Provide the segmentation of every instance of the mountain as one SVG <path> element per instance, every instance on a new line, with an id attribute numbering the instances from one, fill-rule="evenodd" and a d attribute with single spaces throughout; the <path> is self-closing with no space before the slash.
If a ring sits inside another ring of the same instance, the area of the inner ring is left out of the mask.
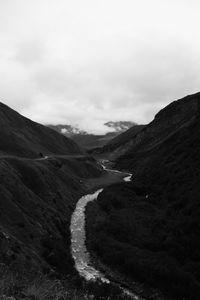
<path id="1" fill-rule="evenodd" d="M 44 268 L 58 270 L 61 272 L 71 272 L 73 264 L 70 252 L 70 234 L 69 230 L 71 214 L 79 197 L 84 193 L 84 188 L 81 183 L 83 179 L 98 176 L 101 172 L 97 168 L 94 161 L 89 157 L 70 156 L 63 157 L 54 157 L 43 160 L 28 159 L 17 157 L 0 157 L 0 206 L 1 210 L 0 227 L 0 262 L 8 264 L 19 264 L 32 266 L 36 265 L 39 271 Z M 20 272 L 23 269 L 19 268 Z"/>
<path id="2" fill-rule="evenodd" d="M 53 129 L 58 132 L 68 137 L 70 137 L 77 134 L 84 135 L 88 134 L 87 133 L 86 131 L 80 129 L 79 127 L 70 125 L 59 124 L 57 125 L 47 125 L 48 127 Z"/>
<path id="3" fill-rule="evenodd" d="M 73 278 L 78 281 L 70 248 L 71 243 L 70 226 L 71 215 L 79 198 L 87 192 L 84 182 L 88 179 L 100 176 L 102 172 L 101 168 L 92 157 L 85 155 L 80 148 L 71 140 L 51 129 L 34 122 L 22 116 L 1 102 L 0 107 L 0 299 L 7 299 L 46 299 L 47 292 L 51 294 L 50 299 L 57 299 L 60 292 L 64 295 L 64 291 L 60 279 L 67 281 L 67 295 L 74 300 L 74 296 L 69 295 L 70 286 L 73 285 Z M 47 157 L 38 157 L 39 152 L 43 153 Z M 53 291 L 57 291 L 56 295 L 52 296 Z M 75 289 L 74 293 L 78 293 Z"/>
<path id="4" fill-rule="evenodd" d="M 120 132 L 120 133 L 125 131 L 129 129 L 131 127 L 138 124 L 135 123 L 130 121 L 109 121 L 105 123 L 104 124 L 104 125 L 112 129 L 114 129 L 115 132 Z"/>
<path id="5" fill-rule="evenodd" d="M 159 289 L 170 299 L 199 299 L 200 295 L 200 244 L 199 240 L 200 230 L 199 222 L 200 218 L 200 185 L 200 93 L 198 93 L 173 102 L 159 112 L 151 123 L 147 125 L 125 144 L 120 146 L 121 156 L 117 156 L 115 163 L 115 168 L 127 170 L 133 174 L 132 182 L 119 184 L 108 187 L 99 195 L 97 203 L 90 204 L 87 214 L 91 217 L 87 228 L 90 228 L 89 239 L 89 246 L 104 263 L 119 271 L 129 279 L 144 282 Z"/>
<path id="6" fill-rule="evenodd" d="M 48 154 L 81 154 L 82 152 L 79 146 L 71 140 L 58 133 L 53 130 L 42 125 L 32 121 L 24 117 L 4 104 L 0 102 L 0 154 L 11 155 L 16 155 L 24 157 L 38 157 L 39 153 Z"/>
<path id="7" fill-rule="evenodd" d="M 116 132 L 113 132 L 102 135 L 88 134 L 81 135 L 83 134 L 78 134 L 74 135 L 71 137 L 77 144 L 86 149 L 91 149 L 95 147 L 102 146 L 114 136 L 116 136 L 117 133 Z"/>
<path id="8" fill-rule="evenodd" d="M 152 122 L 146 126 L 138 133 L 130 139 L 123 145 L 116 149 L 118 159 L 116 159 L 117 167 L 126 167 L 125 159 L 128 155 L 128 168 L 131 169 L 130 162 L 132 165 L 132 159 L 135 160 L 139 155 L 143 159 L 147 160 L 150 159 L 150 153 L 155 153 L 154 150 L 156 151 L 163 145 L 168 144 L 169 140 L 190 126 L 193 122 L 197 121 L 197 117 L 199 112 L 199 101 L 200 93 L 196 93 L 198 94 L 191 95 L 179 100 L 173 102 L 163 109 L 157 114 Z M 135 172 L 135 164 L 133 164 L 132 166 Z"/>
<path id="9" fill-rule="evenodd" d="M 91 134 L 75 126 L 67 125 L 49 125 L 47 126 L 59 132 L 72 139 L 80 146 L 84 148 L 89 149 L 96 147 L 101 147 L 105 145 L 110 140 L 128 129 L 132 126 L 136 125 L 136 123 L 129 121 L 110 121 L 103 124 L 108 127 L 109 132 L 105 134 L 99 135 Z M 110 132 L 111 128 L 113 130 Z"/>
<path id="10" fill-rule="evenodd" d="M 196 109 L 196 103 L 189 102 L 192 96 L 188 96 L 181 101 L 176 101 L 172 103 L 157 114 L 154 119 L 150 124 L 146 125 L 133 126 L 133 127 L 111 140 L 105 145 L 96 149 L 93 149 L 93 153 L 105 155 L 111 159 L 114 160 L 129 152 L 134 152 L 140 149 L 147 150 L 155 146 L 159 143 L 161 143 L 171 135 L 177 131 L 194 117 L 194 113 Z M 183 102 L 191 103 L 188 106 L 182 105 L 182 101 Z M 198 97 L 197 93 L 194 97 Z"/>
<path id="11" fill-rule="evenodd" d="M 112 159 L 122 153 L 122 148 L 124 153 L 126 150 L 126 145 L 128 145 L 130 141 L 131 140 L 146 126 L 144 125 L 134 125 L 127 130 L 118 135 L 117 135 L 106 141 L 107 142 L 103 145 L 100 145 L 88 151 L 89 153 L 94 154 L 99 154 L 107 157 L 108 158 Z"/>

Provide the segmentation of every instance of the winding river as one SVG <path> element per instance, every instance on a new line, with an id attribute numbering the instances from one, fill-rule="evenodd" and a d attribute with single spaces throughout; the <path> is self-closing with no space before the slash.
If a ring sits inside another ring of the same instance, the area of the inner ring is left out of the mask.
<path id="1" fill-rule="evenodd" d="M 90 256 L 87 250 L 85 240 L 86 240 L 85 225 L 85 209 L 88 203 L 95 200 L 102 191 L 104 189 L 100 189 L 95 192 L 91 194 L 88 194 L 80 198 L 76 205 L 76 207 L 72 215 L 70 228 L 71 232 L 71 250 L 72 254 L 75 264 L 75 266 L 80 275 L 87 280 L 100 280 L 103 282 L 110 283 L 109 279 L 107 279 L 103 273 L 97 270 L 93 267 L 91 263 Z M 140 298 L 131 292 L 119 286 L 123 291 L 124 293 L 129 295 L 133 299 L 139 300 Z M 124 173 L 123 181 L 131 181 L 132 174 Z M 109 172 L 117 172 L 122 173 L 122 172 L 115 170 L 108 169 L 102 164 L 103 169 Z"/>

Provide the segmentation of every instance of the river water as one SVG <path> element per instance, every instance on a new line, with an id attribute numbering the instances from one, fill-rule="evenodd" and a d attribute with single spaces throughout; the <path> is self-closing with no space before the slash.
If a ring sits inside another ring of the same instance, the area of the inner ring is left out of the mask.
<path id="1" fill-rule="evenodd" d="M 109 279 L 106 278 L 104 274 L 96 269 L 92 266 L 89 253 L 87 250 L 85 240 L 86 240 L 85 223 L 85 210 L 88 203 L 95 200 L 102 191 L 104 189 L 99 189 L 94 193 L 86 195 L 80 198 L 76 205 L 76 207 L 72 215 L 70 228 L 71 232 L 71 250 L 72 254 L 75 264 L 75 266 L 80 275 L 80 276 L 84 277 L 87 281 L 90 280 L 101 280 L 102 282 L 109 283 Z M 133 299 L 142 299 L 137 296 L 131 292 L 123 288 L 121 288 L 125 294 L 128 294 Z M 125 173 L 124 181 L 131 181 L 132 174 Z M 103 166 L 104 169 L 110 172 L 116 172 L 123 173 L 116 170 L 107 169 Z"/>
<path id="2" fill-rule="evenodd" d="M 99 188 L 95 193 L 86 195 L 80 198 L 77 204 L 74 212 L 71 219 L 71 249 L 73 258 L 75 262 L 75 266 L 80 275 L 87 280 L 94 280 L 99 279 L 105 282 L 109 283 L 109 280 L 105 278 L 103 274 L 97 270 L 91 265 L 90 258 L 89 254 L 86 248 L 85 241 L 86 237 L 85 228 L 85 209 L 87 204 L 92 201 L 97 199 L 98 194 L 103 190 Z"/>

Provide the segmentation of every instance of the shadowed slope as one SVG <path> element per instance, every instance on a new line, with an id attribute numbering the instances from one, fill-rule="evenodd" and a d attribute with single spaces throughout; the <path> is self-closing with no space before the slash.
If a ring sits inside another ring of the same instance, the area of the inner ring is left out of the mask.
<path id="1" fill-rule="evenodd" d="M 91 221 L 89 225 L 92 231 L 91 246 L 102 259 L 108 264 L 132 278 L 159 288 L 174 299 L 184 298 L 189 299 L 200 299 L 200 256 L 199 252 L 200 244 L 199 240 L 200 230 L 199 224 L 200 216 L 199 202 L 200 194 L 200 105 L 200 94 L 198 93 L 172 103 L 157 114 L 154 120 L 140 133 L 138 143 L 134 142 L 128 152 L 117 160 L 115 167 L 133 172 L 133 182 L 114 186 L 105 189 L 98 199 L 98 211 L 91 204 L 90 211 Z"/>
<path id="2" fill-rule="evenodd" d="M 39 152 L 46 154 L 77 154 L 82 153 L 80 149 L 76 144 L 76 143 L 51 129 L 30 120 L 24 117 L 4 104 L 0 102 L 0 154 L 18 155 L 24 157 L 33 157 L 38 156 Z"/>
<path id="3" fill-rule="evenodd" d="M 94 149 L 91 153 L 97 154 L 101 154 L 103 156 L 108 157 L 112 160 L 116 160 L 120 157 L 129 153 L 134 153 L 138 151 L 147 151 L 158 145 L 158 144 L 163 142 L 180 129 L 184 126 L 187 126 L 187 123 L 192 121 L 196 114 L 198 110 L 198 103 L 200 100 L 200 93 L 196 93 L 198 94 L 190 95 L 180 100 L 175 101 L 163 109 L 155 116 L 154 120 L 147 125 L 142 125 L 134 126 L 125 132 L 113 139 L 107 144 L 101 148 Z"/>

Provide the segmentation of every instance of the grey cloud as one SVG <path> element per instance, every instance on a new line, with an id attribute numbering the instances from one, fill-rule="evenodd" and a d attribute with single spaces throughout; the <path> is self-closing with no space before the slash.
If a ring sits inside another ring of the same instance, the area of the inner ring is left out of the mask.
<path id="1" fill-rule="evenodd" d="M 31 64 L 35 62 L 38 62 L 42 60 L 44 54 L 44 50 L 41 41 L 34 40 L 30 40 L 28 41 L 22 41 L 21 43 L 17 43 L 17 47 L 14 59 L 24 64 Z"/>
<path id="2" fill-rule="evenodd" d="M 149 1 L 142 0 L 142 5 L 137 1 L 127 1 L 127 7 L 122 0 L 108 2 L 103 0 L 97 4 L 95 1 L 85 0 L 83 5 L 82 0 L 57 2 L 53 0 L 38 1 L 22 0 L 9 0 L 0 7 L 0 33 L 0 59 L 1 69 L 0 96 L 4 98 L 6 103 L 35 120 L 44 123 L 76 123 L 85 129 L 97 132 L 105 132 L 104 122 L 111 120 L 131 120 L 141 123 L 145 123 L 151 120 L 156 112 L 171 101 L 198 90 L 200 73 L 198 66 L 200 55 L 200 44 L 197 37 L 200 23 L 195 7 L 191 6 L 192 12 L 190 17 L 187 3 L 176 0 L 166 2 L 164 8 L 158 0 L 153 0 L 150 6 Z M 1 16 L 8 14 L 8 22 L 2 21 Z M 183 14 L 178 13 L 181 4 Z M 145 2 L 149 11 L 143 9 Z M 26 14 L 22 13 L 24 7 Z M 19 7 L 16 2 L 21 2 Z"/>

